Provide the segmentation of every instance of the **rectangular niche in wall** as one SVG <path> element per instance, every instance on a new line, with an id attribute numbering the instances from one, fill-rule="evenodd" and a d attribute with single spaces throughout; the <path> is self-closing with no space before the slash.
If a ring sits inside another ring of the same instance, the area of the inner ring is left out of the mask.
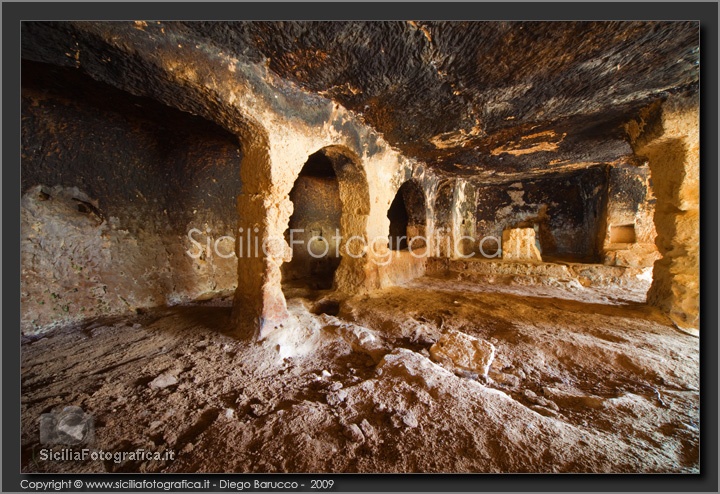
<path id="1" fill-rule="evenodd" d="M 635 224 L 628 224 L 626 225 L 610 225 L 610 243 L 635 243 L 636 241 Z"/>

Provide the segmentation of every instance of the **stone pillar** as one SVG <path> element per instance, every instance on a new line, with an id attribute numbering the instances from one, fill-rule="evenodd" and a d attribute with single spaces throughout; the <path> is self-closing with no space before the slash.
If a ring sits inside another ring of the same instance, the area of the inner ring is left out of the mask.
<path id="1" fill-rule="evenodd" d="M 368 237 L 366 233 L 366 227 L 368 219 L 368 214 L 354 214 L 342 212 L 341 221 L 341 238 L 339 246 L 341 261 L 334 275 L 334 288 L 340 292 L 351 294 L 365 291 L 369 288 L 366 282 L 370 268 L 368 267 L 369 259 L 367 253 Z"/>
<path id="2" fill-rule="evenodd" d="M 477 189 L 465 180 L 456 179 L 452 181 L 445 182 L 439 186 L 435 203 L 434 254 L 439 257 L 454 258 L 472 255 L 474 251 L 476 222 L 476 203 Z"/>
<path id="3" fill-rule="evenodd" d="M 657 233 L 656 244 L 662 257 L 654 263 L 653 281 L 647 298 L 648 303 L 662 308 L 680 328 L 698 329 L 699 319 L 699 103 L 696 95 L 686 96 L 672 96 L 662 105 L 659 117 L 661 128 L 655 125 L 654 135 L 648 138 L 639 133 L 636 139 L 636 154 L 648 159 L 656 202 L 654 221 Z"/>
<path id="4" fill-rule="evenodd" d="M 286 302 L 282 292 L 280 264 L 291 259 L 291 252 L 284 238 L 284 229 L 292 212 L 292 204 L 287 197 L 282 198 L 273 186 L 268 142 L 259 129 L 243 140 L 244 155 L 240 170 L 243 190 L 237 197 L 238 227 L 236 239 L 236 253 L 238 260 L 238 284 L 235 294 L 232 319 L 238 336 L 243 339 L 256 340 L 261 339 L 288 318 Z"/>
<path id="5" fill-rule="evenodd" d="M 453 216 L 455 190 L 456 184 L 452 179 L 439 184 L 436 195 L 434 207 L 434 212 L 435 216 L 433 238 L 433 256 L 445 258 L 453 258 L 454 229 L 453 227 L 454 223 Z"/>
<path id="6" fill-rule="evenodd" d="M 475 246 L 477 209 L 477 188 L 470 183 L 464 180 L 459 180 L 456 184 L 453 209 L 453 235 L 456 240 L 454 247 L 454 257 L 473 256 L 475 250 Z"/>
<path id="7" fill-rule="evenodd" d="M 248 194 L 239 194 L 238 201 L 239 225 L 236 245 L 238 260 L 238 283 L 234 301 L 233 318 L 240 337 L 246 339 L 261 339 L 270 331 L 283 322 L 288 316 L 285 298 L 282 292 L 280 264 L 291 259 L 283 234 L 276 226 L 280 206 L 292 207 L 286 204 L 273 204 L 260 193 Z"/>

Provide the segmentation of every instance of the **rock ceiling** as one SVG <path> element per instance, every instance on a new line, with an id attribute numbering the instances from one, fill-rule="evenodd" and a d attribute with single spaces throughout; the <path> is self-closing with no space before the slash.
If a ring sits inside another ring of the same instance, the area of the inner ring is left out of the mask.
<path id="1" fill-rule="evenodd" d="M 182 22 L 154 23 L 147 27 L 191 40 L 203 49 L 214 50 L 267 67 L 271 72 L 306 91 L 318 94 L 345 106 L 406 155 L 424 162 L 441 174 L 491 177 L 498 173 L 507 176 L 553 172 L 627 159 L 632 153 L 621 126 L 640 109 L 674 91 L 697 91 L 699 68 L 699 25 L 691 22 L 342 22 Z"/>

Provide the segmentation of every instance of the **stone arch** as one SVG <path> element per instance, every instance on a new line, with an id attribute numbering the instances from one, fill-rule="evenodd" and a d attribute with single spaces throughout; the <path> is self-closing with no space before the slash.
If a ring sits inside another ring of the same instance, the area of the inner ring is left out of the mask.
<path id="1" fill-rule="evenodd" d="M 295 179 L 295 185 L 314 158 L 326 160 L 331 167 L 337 184 L 337 191 L 340 205 L 339 218 L 339 237 L 335 232 L 331 233 L 338 237 L 336 245 L 333 240 L 326 240 L 339 255 L 339 264 L 334 271 L 332 282 L 332 289 L 352 294 L 365 286 L 365 268 L 366 258 L 364 248 L 367 244 L 367 221 L 370 211 L 369 187 L 366 174 L 358 155 L 343 145 L 329 145 L 310 155 L 309 160 Z M 292 225 L 292 215 L 288 221 L 287 226 Z"/>
<path id="2" fill-rule="evenodd" d="M 281 265 L 283 290 L 287 298 L 291 287 L 302 289 L 328 289 L 332 287 L 334 274 L 340 261 L 339 243 L 340 237 L 340 219 L 342 208 L 339 191 L 339 181 L 334 169 L 332 160 L 321 150 L 310 155 L 303 166 L 288 195 L 293 209 L 283 236 L 292 253 L 291 259 Z"/>

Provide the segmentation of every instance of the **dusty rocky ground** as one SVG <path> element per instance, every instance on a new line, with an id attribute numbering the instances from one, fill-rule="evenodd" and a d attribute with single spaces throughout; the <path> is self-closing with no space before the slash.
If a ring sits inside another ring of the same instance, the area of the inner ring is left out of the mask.
<path id="1" fill-rule="evenodd" d="M 438 274 L 368 295 L 334 301 L 332 293 L 285 289 L 297 323 L 260 343 L 246 344 L 229 335 L 230 298 L 154 310 L 129 318 L 95 319 L 22 344 L 22 465 L 25 472 L 665 472 L 697 472 L 699 468 L 699 339 L 676 330 L 664 315 L 640 303 L 643 287 L 620 288 L 536 283 L 510 275 L 470 281 Z M 111 451 L 176 451 L 175 461 L 55 462 L 40 460 L 38 415 L 66 405 L 79 405 L 96 418 L 95 448 Z M 487 378 L 469 372 L 456 374 L 430 360 L 429 348 L 441 334 L 454 330 L 492 342 L 497 350 Z"/>

